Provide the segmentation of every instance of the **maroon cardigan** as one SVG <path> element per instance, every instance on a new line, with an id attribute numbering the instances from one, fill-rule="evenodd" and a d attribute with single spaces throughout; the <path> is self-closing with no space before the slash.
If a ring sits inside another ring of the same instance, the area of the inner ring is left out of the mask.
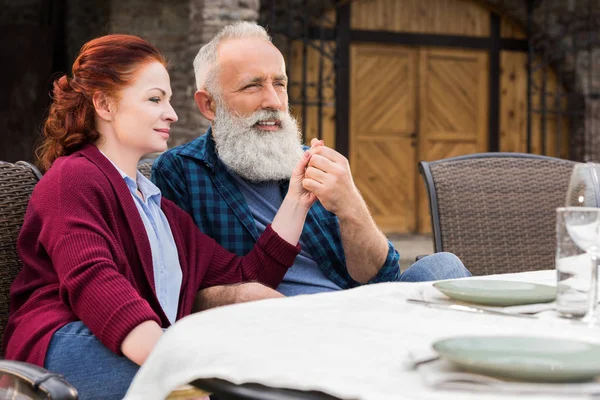
<path id="1" fill-rule="evenodd" d="M 24 361 L 43 366 L 47 349 L 54 332 L 69 322 L 81 320 L 105 346 L 119 355 L 122 341 L 135 326 L 152 319 L 164 328 L 170 325 L 155 294 L 151 250 L 144 225 L 127 186 L 118 171 L 94 146 L 89 145 L 72 155 L 59 158 L 36 186 L 29 203 L 16 248 L 24 266 L 11 287 L 9 320 L 4 333 L 5 358 Z M 299 247 L 286 243 L 269 226 L 249 254 L 239 257 L 227 251 L 198 229 L 189 215 L 163 197 L 161 204 L 175 239 L 183 275 L 177 319 L 190 314 L 198 290 L 215 285 L 258 281 L 275 289 L 299 252 Z"/>

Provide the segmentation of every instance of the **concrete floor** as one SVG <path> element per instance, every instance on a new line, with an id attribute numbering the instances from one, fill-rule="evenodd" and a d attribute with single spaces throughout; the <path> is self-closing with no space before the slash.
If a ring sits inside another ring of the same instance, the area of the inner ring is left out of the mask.
<path id="1" fill-rule="evenodd" d="M 388 237 L 394 244 L 400 255 L 401 270 L 405 269 L 415 261 L 416 256 L 421 255 L 433 254 L 434 250 L 432 235 L 401 235 L 397 234 L 395 235 L 388 235 Z"/>

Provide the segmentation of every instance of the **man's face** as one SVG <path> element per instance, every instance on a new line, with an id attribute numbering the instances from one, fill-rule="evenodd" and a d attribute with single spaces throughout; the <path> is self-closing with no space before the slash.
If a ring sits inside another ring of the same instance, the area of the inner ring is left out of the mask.
<path id="1" fill-rule="evenodd" d="M 220 96 L 230 111 L 237 116 L 246 117 L 259 110 L 274 110 L 287 112 L 288 108 L 287 79 L 285 72 L 285 65 L 283 57 L 279 51 L 271 42 L 257 38 L 248 38 L 226 41 L 219 46 L 219 70 L 217 80 L 221 91 Z M 278 130 L 278 121 L 260 121 L 256 126 L 257 130 L 274 131 Z"/>
<path id="2" fill-rule="evenodd" d="M 287 80 L 282 56 L 271 43 L 262 39 L 241 39 L 224 42 L 219 49 L 219 66 L 217 79 L 218 87 L 214 96 L 216 105 L 215 116 L 212 122 L 213 134 L 218 155 L 229 168 L 243 178 L 253 181 L 272 181 L 289 179 L 291 172 L 303 153 L 297 123 L 288 111 Z"/>

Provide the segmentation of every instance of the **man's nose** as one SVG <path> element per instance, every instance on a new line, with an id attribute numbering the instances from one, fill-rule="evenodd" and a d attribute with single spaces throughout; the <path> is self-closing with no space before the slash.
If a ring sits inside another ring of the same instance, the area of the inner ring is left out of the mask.
<path id="1" fill-rule="evenodd" d="M 268 85 L 264 87 L 262 103 L 261 105 L 263 109 L 272 109 L 281 110 L 282 105 L 282 101 L 279 95 L 274 86 Z"/>

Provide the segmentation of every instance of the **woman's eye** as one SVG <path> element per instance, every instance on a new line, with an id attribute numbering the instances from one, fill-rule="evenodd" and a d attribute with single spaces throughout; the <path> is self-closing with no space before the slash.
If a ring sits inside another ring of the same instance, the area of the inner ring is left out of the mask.
<path id="1" fill-rule="evenodd" d="M 158 103 L 160 102 L 160 98 L 158 97 L 153 97 L 149 99 L 149 100 L 153 102 Z"/>

